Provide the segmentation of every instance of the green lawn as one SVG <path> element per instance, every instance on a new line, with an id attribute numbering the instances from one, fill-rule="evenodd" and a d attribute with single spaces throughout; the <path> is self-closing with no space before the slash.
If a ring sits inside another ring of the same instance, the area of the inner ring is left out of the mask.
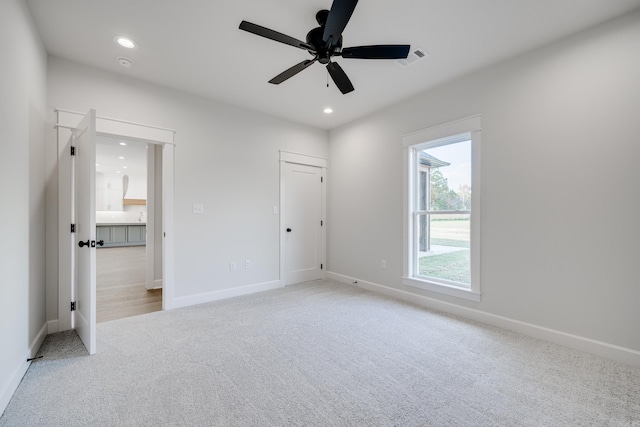
<path id="1" fill-rule="evenodd" d="M 430 223 L 430 230 L 432 242 L 437 239 L 438 240 L 463 241 L 468 243 L 470 239 L 470 221 L 467 219 L 460 219 L 444 220 L 432 219 Z M 447 245 L 450 246 L 457 246 L 455 245 Z"/>
<path id="2" fill-rule="evenodd" d="M 469 219 L 456 218 L 457 219 L 432 219 L 430 225 L 431 245 L 443 246 L 455 248 L 465 248 L 454 252 L 419 257 L 419 275 L 441 279 L 466 284 L 470 284 L 470 223 Z"/>
<path id="3" fill-rule="evenodd" d="M 455 247 L 470 248 L 470 242 L 467 240 L 462 240 L 444 239 L 432 238 L 431 240 L 431 244 L 433 245 L 448 246 Z"/>
<path id="4" fill-rule="evenodd" d="M 419 275 L 447 280 L 466 284 L 470 284 L 470 250 L 460 250 L 460 251 L 430 256 L 424 256 L 419 259 Z"/>

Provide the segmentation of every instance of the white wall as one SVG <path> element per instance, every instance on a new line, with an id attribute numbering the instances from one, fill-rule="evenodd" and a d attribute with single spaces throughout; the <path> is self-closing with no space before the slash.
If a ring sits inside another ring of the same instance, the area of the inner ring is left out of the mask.
<path id="1" fill-rule="evenodd" d="M 271 209 L 279 204 L 279 149 L 324 157 L 328 157 L 328 136 L 326 132 L 244 109 L 216 102 L 91 68 L 50 56 L 48 74 L 48 102 L 51 109 L 57 107 L 80 111 L 96 108 L 98 115 L 176 129 L 175 157 L 175 296 L 187 302 L 214 297 L 216 291 L 233 291 L 245 286 L 277 282 L 279 278 L 279 221 Z M 52 270 L 48 277 L 47 315 L 49 320 L 57 319 L 57 271 Z M 51 216 L 56 214 L 55 189 L 50 189 L 47 210 Z M 246 259 L 251 260 L 252 269 L 239 268 L 235 273 L 229 270 L 229 261 L 236 261 L 242 267 Z M 199 216 L 192 213 L 193 203 L 204 203 L 205 213 Z M 55 132 L 50 130 L 48 136 L 50 145 L 55 145 Z M 56 159 L 53 151 L 46 160 L 53 165 Z"/>
<path id="2" fill-rule="evenodd" d="M 2 76 L 0 80 L 0 181 L 2 238 L 0 242 L 0 271 L 2 275 L 0 293 L 0 413 L 4 409 L 28 366 L 26 359 L 37 351 L 46 334 L 45 321 L 45 261 L 44 244 L 45 240 L 44 203 L 44 129 L 46 69 L 46 55 L 24 3 L 18 0 L 3 0 L 0 4 L 0 52 Z"/>
<path id="3" fill-rule="evenodd" d="M 640 244 L 640 189 L 640 11 L 575 36 L 467 77 L 331 132 L 330 151 L 328 269 L 343 279 L 352 278 L 530 324 L 630 349 L 640 361 L 640 281 L 639 276 Z M 482 227 L 481 270 L 482 302 L 474 303 L 401 286 L 403 216 L 401 135 L 478 113 L 482 113 Z M 380 259 L 387 259 L 388 271 L 380 270 Z M 428 61 L 418 64 L 428 73 Z"/>

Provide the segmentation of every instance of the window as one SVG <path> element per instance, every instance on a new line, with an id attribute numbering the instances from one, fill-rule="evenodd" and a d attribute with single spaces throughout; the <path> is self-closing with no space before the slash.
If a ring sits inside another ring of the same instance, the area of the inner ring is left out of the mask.
<path id="1" fill-rule="evenodd" d="M 480 296 L 479 271 L 479 178 L 480 116 L 469 118 L 428 129 L 403 137 L 407 170 L 405 182 L 406 207 L 405 224 L 405 265 L 404 284 L 450 295 L 478 301 Z"/>

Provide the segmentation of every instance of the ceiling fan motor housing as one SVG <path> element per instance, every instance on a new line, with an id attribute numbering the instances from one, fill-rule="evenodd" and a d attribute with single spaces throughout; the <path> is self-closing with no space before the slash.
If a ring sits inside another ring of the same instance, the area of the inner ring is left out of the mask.
<path id="1" fill-rule="evenodd" d="M 327 19 L 329 14 L 329 10 L 324 9 L 319 11 L 318 11 L 316 15 L 316 20 L 321 27 L 324 27 L 327 21 Z"/>
<path id="2" fill-rule="evenodd" d="M 308 50 L 314 57 L 317 56 L 319 62 L 323 64 L 330 62 L 330 58 L 341 51 L 343 39 L 341 35 L 337 42 L 333 42 L 327 46 L 327 45 L 323 40 L 324 27 L 318 27 L 313 29 L 307 34 L 306 39 L 307 43 L 314 47 L 316 51 Z"/>

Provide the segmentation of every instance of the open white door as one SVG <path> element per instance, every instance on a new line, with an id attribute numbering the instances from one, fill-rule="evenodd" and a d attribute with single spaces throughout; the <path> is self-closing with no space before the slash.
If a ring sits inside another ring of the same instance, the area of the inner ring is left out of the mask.
<path id="1" fill-rule="evenodd" d="M 323 237 L 322 186 L 323 182 L 322 168 L 314 166 L 289 163 L 284 163 L 283 168 L 284 190 L 284 228 L 285 285 L 287 285 L 320 279 L 324 277 L 323 264 L 324 252 Z"/>
<path id="2" fill-rule="evenodd" d="M 96 199 L 95 190 L 95 151 L 96 117 L 95 110 L 90 110 L 74 131 L 75 171 L 75 231 L 76 242 L 75 249 L 76 253 L 75 300 L 74 322 L 76 331 L 90 354 L 94 354 L 96 350 L 96 244 L 95 203 Z"/>
<path id="3" fill-rule="evenodd" d="M 96 237 L 95 221 L 95 139 L 99 136 L 137 140 L 162 146 L 162 155 L 157 157 L 157 168 L 162 170 L 160 182 L 161 203 L 156 203 L 156 208 L 162 212 L 155 229 L 161 229 L 156 239 L 162 268 L 158 276 L 162 278 L 163 296 L 163 310 L 175 308 L 173 291 L 174 273 L 174 241 L 173 212 L 175 131 L 121 120 L 98 117 L 93 110 L 86 114 L 56 108 L 58 136 L 58 194 L 59 200 L 58 223 L 59 227 L 58 262 L 58 331 L 76 329 L 91 354 L 96 352 L 95 276 L 95 248 L 90 246 Z M 89 248 L 79 246 L 79 241 L 90 242 Z M 77 155 L 69 156 L 71 146 L 77 149 Z M 70 301 L 76 304 L 76 311 L 70 311 Z M 74 224 L 77 231 L 70 232 L 70 224 Z"/>

